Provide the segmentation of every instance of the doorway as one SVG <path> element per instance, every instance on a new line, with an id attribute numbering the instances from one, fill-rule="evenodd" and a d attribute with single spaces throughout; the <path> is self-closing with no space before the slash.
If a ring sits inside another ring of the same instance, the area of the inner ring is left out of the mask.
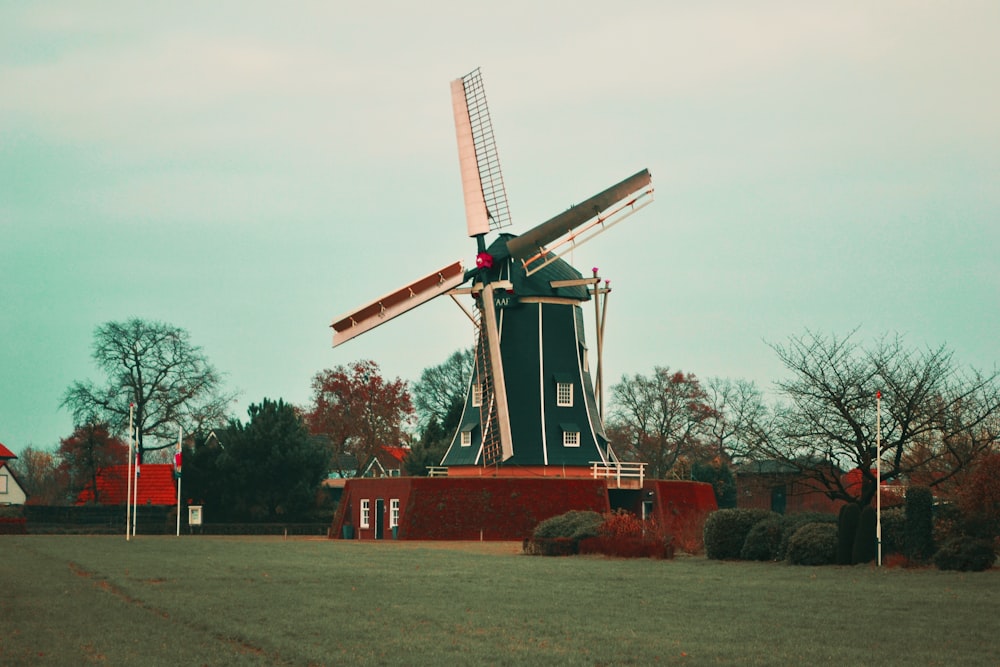
<path id="1" fill-rule="evenodd" d="M 374 539 L 384 539 L 385 499 L 377 498 L 375 502 L 374 531 Z"/>

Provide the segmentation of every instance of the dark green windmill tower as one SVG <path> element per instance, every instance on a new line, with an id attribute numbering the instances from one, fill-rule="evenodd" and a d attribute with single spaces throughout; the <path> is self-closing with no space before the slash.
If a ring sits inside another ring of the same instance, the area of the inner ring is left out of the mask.
<path id="1" fill-rule="evenodd" d="M 510 216 L 481 76 L 478 70 L 452 82 L 452 95 L 469 237 L 477 239 L 476 267 L 467 271 L 457 261 L 334 321 L 334 347 L 441 294 L 471 297 L 475 307 L 470 315 L 477 328 L 475 369 L 469 385 L 462 421 L 443 460 L 449 475 L 481 474 L 484 468 L 496 474 L 543 474 L 552 467 L 582 474 L 594 463 L 608 464 L 613 455 L 607 443 L 591 366 L 591 353 L 584 339 L 583 304 L 593 298 L 599 333 L 603 326 L 601 302 L 608 292 L 595 273 L 587 278 L 558 256 L 558 249 L 576 247 L 652 202 L 651 174 L 645 169 L 518 236 L 503 232 L 487 246 L 486 235 L 509 226 Z"/>

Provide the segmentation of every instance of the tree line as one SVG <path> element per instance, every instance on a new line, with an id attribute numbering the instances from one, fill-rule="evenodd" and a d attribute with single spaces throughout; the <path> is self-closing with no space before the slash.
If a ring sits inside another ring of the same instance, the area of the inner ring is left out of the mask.
<path id="1" fill-rule="evenodd" d="M 300 407 L 267 397 L 249 407 L 245 422 L 228 415 L 236 395 L 223 389 L 222 378 L 184 330 L 165 323 L 136 319 L 99 325 L 94 334 L 93 359 L 106 381 L 75 381 L 65 392 L 62 405 L 73 414 L 76 426 L 54 453 L 28 448 L 12 463 L 35 502 L 71 502 L 85 485 L 93 488 L 98 468 L 124 462 L 131 431 L 142 461 L 166 460 L 176 446 L 178 429 L 184 433 L 184 485 L 195 499 L 223 510 L 234 519 L 266 519 L 300 514 L 313 507 L 321 481 L 328 475 L 352 477 L 385 445 L 407 445 L 406 473 L 419 476 L 438 463 L 458 426 L 473 365 L 472 349 L 457 351 L 440 364 L 425 369 L 416 383 L 384 378 L 375 361 L 361 361 L 317 372 L 311 381 L 312 401 Z M 841 338 L 808 331 L 771 347 L 788 374 L 774 383 L 771 399 L 753 382 L 723 378 L 699 379 L 695 374 L 657 365 L 649 374 L 624 375 L 613 387 L 605 421 L 610 440 L 620 459 L 646 462 L 649 477 L 695 479 L 713 483 L 722 506 L 735 504 L 732 467 L 744 462 L 771 460 L 797 471 L 831 498 L 868 504 L 875 495 L 874 462 L 879 457 L 884 479 L 944 488 L 958 484 L 985 455 L 996 452 L 1000 435 L 1000 385 L 998 375 L 960 367 L 947 347 L 913 350 L 900 335 L 861 345 L 855 332 Z M 845 484 L 843 471 L 860 469 L 861 487 Z"/>

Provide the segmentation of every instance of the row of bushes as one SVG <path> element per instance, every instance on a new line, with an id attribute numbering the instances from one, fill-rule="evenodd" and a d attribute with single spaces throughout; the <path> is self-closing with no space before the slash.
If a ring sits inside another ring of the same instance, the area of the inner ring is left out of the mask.
<path id="1" fill-rule="evenodd" d="M 705 522 L 704 539 L 707 558 L 777 561 L 803 565 L 852 564 L 871 562 L 877 557 L 875 508 L 845 505 L 839 516 L 809 513 L 785 515 L 759 509 L 724 509 L 711 514 Z M 882 512 L 882 554 L 897 562 L 916 564 L 932 562 L 940 569 L 978 571 L 992 567 L 996 554 L 992 540 L 959 532 L 946 536 L 939 549 L 934 548 L 932 509 L 928 493 L 916 491 L 905 508 L 895 508 Z"/>
<path id="2" fill-rule="evenodd" d="M 580 554 L 601 554 L 618 557 L 634 558 L 638 557 L 668 559 L 674 556 L 673 540 L 652 520 L 642 520 L 629 512 L 621 511 L 603 514 L 597 512 L 574 510 L 540 522 L 536 527 L 531 538 L 524 539 L 523 552 L 532 555 L 562 556 Z"/>

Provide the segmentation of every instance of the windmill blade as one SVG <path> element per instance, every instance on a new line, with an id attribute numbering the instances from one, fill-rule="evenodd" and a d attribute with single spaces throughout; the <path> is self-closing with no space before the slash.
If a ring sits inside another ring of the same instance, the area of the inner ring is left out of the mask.
<path id="1" fill-rule="evenodd" d="M 481 236 L 492 230 L 503 228 L 510 224 L 510 216 L 490 117 L 481 75 L 478 68 L 469 74 L 450 83 L 468 230 L 469 237 Z"/>
<path id="2" fill-rule="evenodd" d="M 481 298 L 483 306 L 483 316 L 485 323 L 493 393 L 496 408 L 501 450 L 501 461 L 505 461 L 513 456 L 512 432 L 510 425 L 506 386 L 500 348 L 499 329 L 494 302 L 494 286 L 491 282 L 484 286 Z"/>
<path id="3" fill-rule="evenodd" d="M 520 260 L 527 266 L 536 260 L 544 258 L 554 249 L 549 245 L 563 237 L 568 237 L 556 245 L 569 242 L 579 245 L 648 203 L 649 201 L 639 202 L 652 194 L 651 176 L 647 168 L 572 207 L 521 235 L 507 241 L 507 248 L 513 258 Z M 579 235 L 599 225 L 600 229 L 582 239 Z M 608 218 L 616 217 L 613 223 L 607 224 Z M 591 224 L 577 231 L 591 220 Z M 621 205 L 612 209 L 617 204 Z"/>
<path id="4" fill-rule="evenodd" d="M 449 265 L 380 298 L 334 321 L 330 326 L 334 329 L 333 346 L 335 347 L 392 319 L 452 289 L 465 281 L 465 273 L 461 261 Z"/>

